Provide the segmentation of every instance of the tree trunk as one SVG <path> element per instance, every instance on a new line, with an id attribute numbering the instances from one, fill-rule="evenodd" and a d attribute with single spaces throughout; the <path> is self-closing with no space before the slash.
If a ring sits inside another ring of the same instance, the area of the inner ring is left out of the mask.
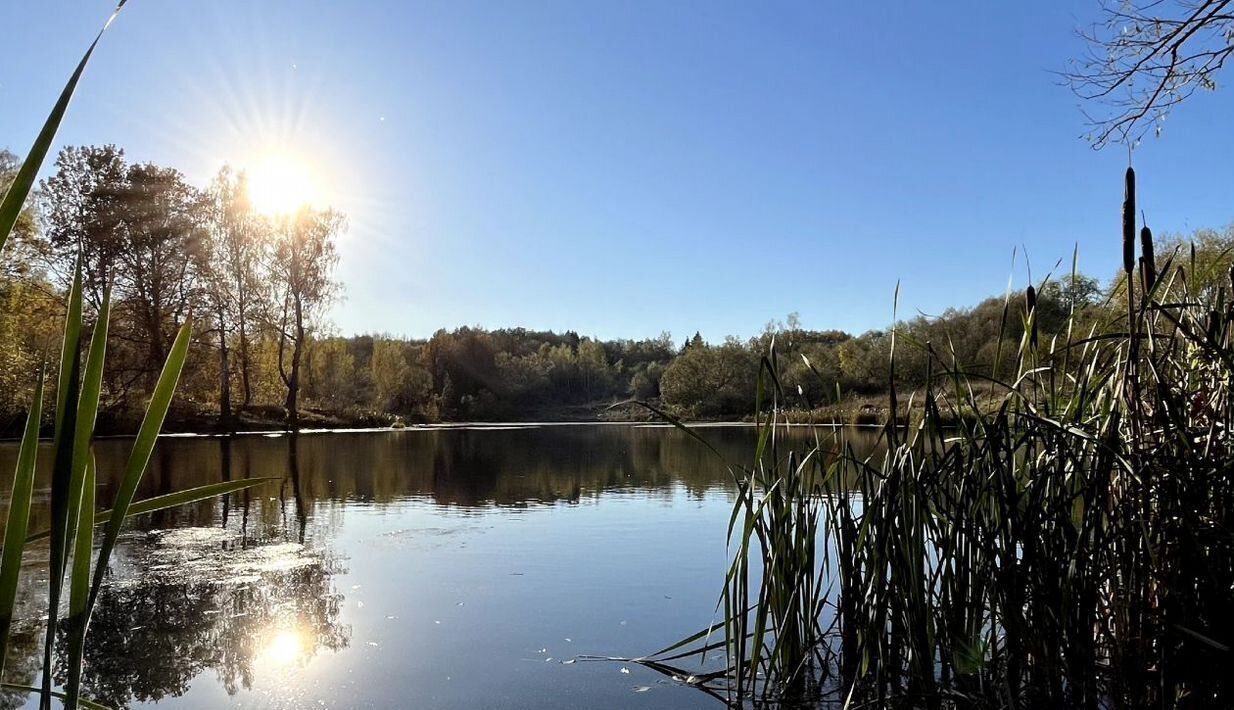
<path id="1" fill-rule="evenodd" d="M 246 408 L 251 406 L 253 397 L 251 381 L 251 371 L 248 336 L 245 317 L 241 309 L 238 321 L 239 347 L 243 400 L 242 406 Z"/>
<path id="2" fill-rule="evenodd" d="M 225 314 L 220 307 L 218 314 L 219 347 L 220 359 L 220 426 L 226 432 L 231 432 L 233 428 L 230 386 L 231 386 L 230 361 L 225 328 Z"/>
<path id="3" fill-rule="evenodd" d="M 291 369 L 286 381 L 287 389 L 287 396 L 285 406 L 287 413 L 288 424 L 293 431 L 298 429 L 298 394 L 304 338 L 302 303 L 298 293 L 293 298 L 295 322 L 295 334 L 291 362 Z"/>
<path id="4" fill-rule="evenodd" d="M 146 379 L 148 388 L 153 391 L 167 357 L 167 353 L 163 345 L 164 334 L 161 322 L 162 317 L 161 310 L 152 307 L 148 312 L 146 329 L 147 345 Z"/>

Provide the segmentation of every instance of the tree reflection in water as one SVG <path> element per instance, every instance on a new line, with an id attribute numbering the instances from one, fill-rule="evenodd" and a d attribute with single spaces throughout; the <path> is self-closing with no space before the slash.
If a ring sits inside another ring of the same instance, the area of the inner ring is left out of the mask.
<path id="1" fill-rule="evenodd" d="M 348 646 L 351 631 L 339 619 L 344 596 L 333 588 L 333 576 L 342 571 L 339 559 L 325 549 L 304 547 L 307 511 L 299 492 L 295 438 L 288 443 L 288 479 L 279 490 L 293 500 L 277 502 L 285 510 L 290 506 L 296 513 L 281 532 L 265 527 L 259 534 L 249 531 L 249 509 L 255 498 L 241 493 L 222 507 L 221 527 L 183 527 L 130 534 L 113 565 L 111 580 L 101 593 L 87 639 L 84 696 L 116 709 L 184 694 L 196 676 L 212 669 L 229 696 L 250 688 L 263 672 L 277 672 L 280 667 L 305 664 L 321 650 L 338 651 Z M 31 624 L 29 632 L 16 634 L 13 644 L 21 656 L 8 679 L 35 681 L 40 635 Z M 232 476 L 231 443 L 223 438 L 220 450 L 224 480 Z M 3 707 L 19 707 L 26 699 L 13 696 L 4 698 Z M 61 659 L 54 670 L 57 682 L 62 684 L 65 674 Z"/>
<path id="2" fill-rule="evenodd" d="M 362 569 L 354 538 L 340 534 L 345 517 L 375 525 L 374 530 L 403 525 L 404 514 L 456 522 L 502 508 L 562 510 L 606 497 L 643 506 L 728 495 L 732 480 L 714 456 L 685 433 L 669 427 L 598 425 L 410 429 L 402 431 L 304 434 L 299 437 L 254 435 L 225 438 L 171 438 L 161 441 L 137 497 L 146 498 L 219 481 L 272 475 L 280 480 L 226 497 L 161 511 L 133 520 L 113 557 L 106 588 L 94 618 L 87 648 L 86 691 L 116 708 L 183 695 L 195 707 L 218 705 L 212 686 L 241 697 L 250 686 L 255 696 L 273 688 L 278 701 L 293 707 L 304 687 L 330 675 L 321 651 L 347 648 L 352 632 L 341 620 L 357 618 L 357 634 L 364 633 L 363 614 L 345 618 L 336 575 L 342 573 L 339 553 L 352 554 Z M 46 547 L 28 557 L 19 595 L 19 626 L 14 630 L 6 681 L 37 684 L 40 641 L 38 620 L 46 600 Z M 129 451 L 124 440 L 101 440 L 94 445 L 99 467 L 99 500 L 111 500 Z M 729 462 L 742 462 L 752 449 L 755 431 L 748 427 L 708 427 L 701 432 Z M 50 525 L 46 497 L 37 495 L 30 526 L 39 530 Z M 13 469 L 16 446 L 0 446 L 0 470 Z M 0 696 L 0 707 L 21 707 L 27 698 Z M 817 433 L 802 428 L 789 433 L 812 441 Z M 561 595 L 574 594 L 568 585 L 559 585 Z M 394 598 L 390 605 L 409 604 L 410 599 Z M 298 670 L 315 658 L 310 673 Z M 242 696 L 236 704 L 261 701 Z M 41 467 L 50 467 L 47 449 Z M 402 607 L 414 621 L 415 609 Z"/>

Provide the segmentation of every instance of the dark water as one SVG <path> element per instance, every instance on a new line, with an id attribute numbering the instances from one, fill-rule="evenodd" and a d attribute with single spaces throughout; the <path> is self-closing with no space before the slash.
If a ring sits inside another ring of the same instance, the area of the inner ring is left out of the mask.
<path id="1" fill-rule="evenodd" d="M 727 472 L 704 447 L 672 428 L 622 425 L 548 425 L 315 434 L 296 437 L 172 438 L 161 439 L 139 499 L 229 478 L 276 476 L 280 480 L 218 500 L 136 519 L 113 557 L 112 572 L 92 622 L 87 651 L 87 696 L 113 707 L 234 708 L 684 708 L 717 706 L 709 697 L 633 664 L 573 660 L 582 655 L 631 656 L 655 651 L 709 624 L 725 568 L 724 533 L 732 497 Z M 29 554 L 19 601 L 26 619 L 17 630 L 6 680 L 36 684 L 46 580 L 46 547 Z M 100 506 L 109 506 L 130 442 L 120 439 L 98 442 Z M 747 461 L 755 435 L 748 427 L 709 427 L 698 430 L 732 462 Z M 47 489 L 42 487 L 32 529 L 47 527 Z M 1 444 L 0 471 L 12 471 L 16 445 Z M 24 699 L 10 696 L 8 707 L 22 707 Z"/>

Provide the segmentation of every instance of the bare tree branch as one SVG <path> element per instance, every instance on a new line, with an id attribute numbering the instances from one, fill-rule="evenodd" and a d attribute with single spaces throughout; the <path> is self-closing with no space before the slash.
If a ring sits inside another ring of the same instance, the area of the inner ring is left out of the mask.
<path id="1" fill-rule="evenodd" d="M 1088 46 L 1083 56 L 1073 61 L 1070 69 L 1062 74 L 1064 81 L 1085 103 L 1102 107 L 1099 111 L 1082 110 L 1091 129 L 1087 136 L 1095 149 L 1115 142 L 1134 146 L 1150 130 L 1159 134 L 1170 111 L 1200 89 L 1213 91 L 1217 86 L 1215 77 L 1234 51 L 1234 0 L 1102 0 L 1102 19 L 1078 33 Z"/>

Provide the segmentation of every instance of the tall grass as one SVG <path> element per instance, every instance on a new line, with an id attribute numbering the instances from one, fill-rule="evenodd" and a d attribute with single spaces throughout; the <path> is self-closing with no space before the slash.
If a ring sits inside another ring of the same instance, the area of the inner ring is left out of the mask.
<path id="1" fill-rule="evenodd" d="M 1125 209 L 1125 314 L 1081 333 L 1075 313 L 1063 334 L 1038 338 L 1034 288 L 1026 292 L 1023 306 L 1009 298 L 1004 319 L 1024 318 L 1023 337 L 1005 347 L 1018 364 L 1016 377 L 1004 382 L 966 369 L 943 343 L 927 343 L 932 371 L 921 420 L 909 430 L 887 425 L 882 453 L 858 457 L 841 432 L 817 435 L 814 446 L 795 451 L 781 446 L 777 353 L 765 357 L 760 380 L 759 434 L 752 465 L 731 467 L 738 488 L 729 533 L 733 552 L 716 627 L 641 661 L 682 676 L 688 656 L 723 647 L 725 669 L 688 679 L 735 704 L 832 704 L 850 707 L 1225 707 L 1234 701 L 1234 545 L 1234 403 L 1229 396 L 1234 367 L 1234 310 L 1223 288 L 1200 289 L 1196 261 L 1177 254 L 1157 266 L 1150 231 L 1140 230 L 1140 259 L 1136 260 L 1134 175 L 1128 173 Z"/>
<path id="2" fill-rule="evenodd" d="M 110 295 L 106 296 L 89 331 L 83 319 L 81 263 L 79 259 L 68 297 L 55 397 L 50 530 L 31 534 L 28 528 L 42 414 L 44 371 L 38 373 L 18 456 L 0 556 L 0 685 L 7 689 L 39 693 L 41 708 L 50 708 L 53 697 L 60 699 L 67 709 L 103 707 L 80 697 L 85 641 L 91 614 L 106 576 L 108 564 L 126 517 L 226 494 L 270 479 L 250 479 L 205 486 L 137 502 L 133 499 L 152 452 L 186 358 L 192 327 L 190 322 L 181 327 L 154 390 L 110 510 L 96 511 L 96 473 L 92 450 L 95 420 L 100 401 L 108 335 Z M 2 681 L 22 559 L 29 543 L 49 539 L 48 600 L 42 682 L 38 689 Z M 81 59 L 0 204 L 0 249 L 2 249 L 25 203 L 79 81 L 104 31 L 119 13 L 122 1 Z M 67 575 L 68 593 L 64 657 L 67 681 L 62 691 L 52 688 L 52 670 Z M 95 559 L 94 527 L 105 526 Z M 90 343 L 83 362 L 83 336 L 90 332 Z"/>

